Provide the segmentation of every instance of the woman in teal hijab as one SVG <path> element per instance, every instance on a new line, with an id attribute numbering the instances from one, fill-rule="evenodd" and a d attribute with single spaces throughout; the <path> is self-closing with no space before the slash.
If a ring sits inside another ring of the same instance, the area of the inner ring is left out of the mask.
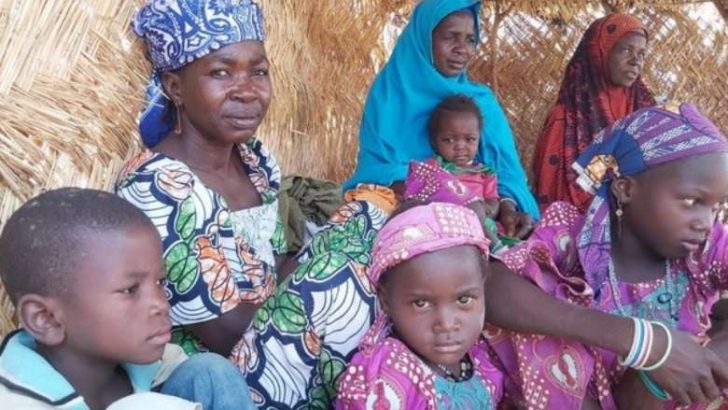
<path id="1" fill-rule="evenodd" d="M 405 179 L 409 161 L 427 159 L 433 155 L 427 132 L 426 124 L 431 111 L 444 98 L 453 94 L 466 94 L 477 102 L 485 120 L 477 159 L 497 171 L 499 182 L 499 194 L 514 201 L 520 210 L 535 219 L 539 219 L 539 211 L 535 200 L 528 187 L 526 176 L 517 153 L 512 132 L 504 113 L 492 91 L 487 86 L 469 81 L 465 68 L 474 55 L 479 39 L 479 16 L 480 0 L 424 0 L 416 7 L 409 23 L 400 37 L 389 61 L 376 78 L 369 92 L 360 129 L 360 146 L 357 168 L 354 174 L 344 185 L 345 190 L 353 189 L 360 183 L 381 185 L 389 187 Z M 465 39 L 456 31 L 440 30 L 453 14 L 475 21 L 474 31 Z"/>

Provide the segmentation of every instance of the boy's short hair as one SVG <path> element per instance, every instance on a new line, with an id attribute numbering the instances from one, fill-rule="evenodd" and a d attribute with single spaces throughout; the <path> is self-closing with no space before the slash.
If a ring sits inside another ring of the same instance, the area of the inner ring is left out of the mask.
<path id="1" fill-rule="evenodd" d="M 480 109 L 475 101 L 471 98 L 462 94 L 454 94 L 441 101 L 433 110 L 428 120 L 427 127 L 428 134 L 431 142 L 434 147 L 435 135 L 437 134 L 442 118 L 449 113 L 469 113 L 475 115 L 478 120 L 479 126 L 482 130 L 484 120 Z"/>
<path id="2" fill-rule="evenodd" d="M 90 235 L 135 226 L 148 226 L 155 229 L 152 223 L 143 212 L 128 202 L 108 192 L 89 189 L 63 188 L 43 193 L 28 201 L 12 214 L 5 225 L 0 236 L 0 276 L 13 305 L 21 296 L 32 293 L 47 296 L 58 295 L 68 290 L 69 275 L 78 269 L 79 257 Z"/>

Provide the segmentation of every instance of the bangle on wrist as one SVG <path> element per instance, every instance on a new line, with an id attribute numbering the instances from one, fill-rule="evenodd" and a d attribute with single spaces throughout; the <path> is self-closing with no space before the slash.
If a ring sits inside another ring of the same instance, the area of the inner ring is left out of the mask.
<path id="1" fill-rule="evenodd" d="M 620 366 L 633 368 L 637 370 L 652 371 L 661 367 L 669 359 L 673 345 L 672 335 L 668 327 L 662 323 L 657 321 L 650 322 L 643 319 L 632 317 L 634 328 L 632 341 L 630 349 L 627 355 L 623 358 L 618 358 L 618 363 Z M 651 365 L 647 365 L 652 354 L 655 340 L 655 331 L 657 327 L 662 328 L 667 338 L 665 350 L 659 360 Z"/>
<path id="2" fill-rule="evenodd" d="M 670 400 L 670 395 L 660 386 L 650 378 L 648 374 L 644 371 L 638 371 L 638 374 L 643 383 L 650 393 L 660 400 L 665 401 Z"/>
<path id="3" fill-rule="evenodd" d="M 641 370 L 648 371 L 652 371 L 657 369 L 661 367 L 668 359 L 672 349 L 673 345 L 672 335 L 668 327 L 662 323 L 657 321 L 653 321 L 652 324 L 663 329 L 666 334 L 667 340 L 666 348 L 664 353 L 662 357 L 654 364 L 650 366 L 646 366 L 646 363 L 639 367 Z"/>
<path id="4" fill-rule="evenodd" d="M 626 367 L 633 367 L 637 362 L 639 357 L 645 348 L 645 335 L 647 326 L 648 326 L 646 321 L 638 318 L 632 317 L 633 325 L 633 336 L 631 346 L 628 354 L 623 358 L 618 358 L 618 365 Z"/>

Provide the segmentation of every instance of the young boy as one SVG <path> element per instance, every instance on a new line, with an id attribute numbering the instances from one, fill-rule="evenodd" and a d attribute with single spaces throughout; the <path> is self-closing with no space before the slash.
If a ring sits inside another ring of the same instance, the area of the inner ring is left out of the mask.
<path id="1" fill-rule="evenodd" d="M 166 380 L 162 391 L 205 403 L 215 403 L 204 408 L 252 408 L 242 376 L 225 359 L 213 355 L 187 360 L 181 350 L 167 343 L 170 339 L 169 307 L 165 293 L 165 268 L 162 261 L 161 240 L 152 222 L 137 208 L 112 194 L 94 190 L 67 188 L 47 192 L 32 199 L 15 212 L 7 222 L 0 237 L 0 276 L 19 317 L 22 329 L 7 335 L 0 349 L 0 402 L 4 408 L 42 409 L 53 408 L 76 409 L 135 408 L 142 399 L 145 409 L 194 409 L 202 406 L 175 397 L 154 393 L 135 394 L 149 391 Z M 233 396 L 248 399 L 226 407 L 219 405 L 226 390 Z"/>

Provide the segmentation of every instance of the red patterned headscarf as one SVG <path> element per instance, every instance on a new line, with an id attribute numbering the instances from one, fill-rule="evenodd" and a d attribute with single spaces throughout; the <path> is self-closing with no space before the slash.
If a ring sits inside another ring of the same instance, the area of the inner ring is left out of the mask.
<path id="1" fill-rule="evenodd" d="M 568 201 L 584 210 L 591 198 L 575 184 L 576 176 L 571 167 L 575 160 L 591 143 L 595 135 L 607 126 L 636 110 L 655 105 L 655 99 L 640 77 L 628 88 L 613 85 L 609 82 L 607 63 L 609 53 L 618 41 L 627 34 L 638 33 L 647 36 L 647 32 L 637 18 L 628 14 L 614 13 L 593 22 L 584 35 L 567 67 L 556 105 L 549 115 L 538 141 L 534 158 L 534 185 L 538 202 L 544 206 L 556 201 Z"/>

